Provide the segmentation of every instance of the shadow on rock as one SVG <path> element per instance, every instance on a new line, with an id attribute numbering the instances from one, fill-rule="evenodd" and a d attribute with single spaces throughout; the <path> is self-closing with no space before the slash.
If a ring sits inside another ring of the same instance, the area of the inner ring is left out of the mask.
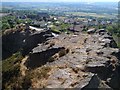
<path id="1" fill-rule="evenodd" d="M 26 66 L 30 69 L 34 69 L 41 66 L 42 65 L 46 64 L 46 63 L 51 61 L 49 60 L 53 55 L 57 53 L 61 50 L 65 48 L 63 47 L 59 47 L 61 48 L 53 48 L 45 51 L 34 53 L 32 53 L 28 56 L 30 56 L 28 61 L 26 62 Z"/>

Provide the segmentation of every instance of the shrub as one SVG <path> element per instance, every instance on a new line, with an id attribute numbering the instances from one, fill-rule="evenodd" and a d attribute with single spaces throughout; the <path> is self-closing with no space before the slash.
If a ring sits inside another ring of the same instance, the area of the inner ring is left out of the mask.
<path id="1" fill-rule="evenodd" d="M 59 51 L 59 57 L 61 57 L 65 55 L 69 52 L 69 49 L 63 49 Z"/>

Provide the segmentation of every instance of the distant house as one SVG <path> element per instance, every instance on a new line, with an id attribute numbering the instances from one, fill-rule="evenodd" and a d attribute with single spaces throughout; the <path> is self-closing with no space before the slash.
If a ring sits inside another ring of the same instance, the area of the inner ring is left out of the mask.
<path id="1" fill-rule="evenodd" d="M 66 19 L 65 18 L 64 23 L 74 24 L 75 20 L 74 22 L 74 19 L 70 18 L 71 19 Z"/>
<path id="2" fill-rule="evenodd" d="M 25 15 L 19 16 L 18 14 L 17 18 L 20 19 L 26 19 L 28 17 Z"/>
<path id="3" fill-rule="evenodd" d="M 101 24 L 102 25 L 106 25 L 108 23 L 106 21 L 102 21 Z"/>
<path id="4" fill-rule="evenodd" d="M 34 15 L 28 15 L 27 17 L 32 19 L 39 20 L 45 20 L 45 21 L 49 19 L 51 17 L 47 14 L 49 13 L 44 13 L 40 12 Z"/>
<path id="5" fill-rule="evenodd" d="M 95 19 L 88 19 L 88 25 L 90 26 L 94 26 L 98 25 L 98 21 Z"/>
<path id="6" fill-rule="evenodd" d="M 43 21 L 40 22 L 40 27 L 42 28 L 46 28 L 47 27 L 47 23 Z"/>
<path id="7" fill-rule="evenodd" d="M 46 28 L 47 24 L 45 21 L 39 21 L 35 20 L 32 22 L 32 26 L 42 28 Z"/>
<path id="8" fill-rule="evenodd" d="M 83 30 L 84 26 L 85 25 L 71 25 L 70 28 L 67 29 L 74 32 L 78 32 Z"/>
<path id="9" fill-rule="evenodd" d="M 112 24 L 112 21 L 107 21 L 107 24 Z"/>
<path id="10" fill-rule="evenodd" d="M 87 21 L 89 20 L 84 20 L 83 23 L 83 25 L 87 26 L 89 22 Z"/>
<path id="11" fill-rule="evenodd" d="M 50 18 L 50 15 L 49 17 L 48 13 L 39 12 L 37 15 L 39 18 Z"/>
<path id="12" fill-rule="evenodd" d="M 61 24 L 58 20 L 57 22 L 56 20 L 55 25 L 57 25 L 57 26 Z"/>

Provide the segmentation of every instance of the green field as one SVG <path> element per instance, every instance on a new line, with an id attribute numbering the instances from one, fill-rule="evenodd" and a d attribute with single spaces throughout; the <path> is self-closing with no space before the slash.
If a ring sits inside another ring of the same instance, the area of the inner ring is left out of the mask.
<path id="1" fill-rule="evenodd" d="M 75 16 L 88 16 L 100 18 L 115 18 L 116 14 L 111 15 L 107 14 L 102 14 L 92 13 L 80 12 L 67 12 L 65 13 L 69 15 L 70 14 L 71 14 Z"/>

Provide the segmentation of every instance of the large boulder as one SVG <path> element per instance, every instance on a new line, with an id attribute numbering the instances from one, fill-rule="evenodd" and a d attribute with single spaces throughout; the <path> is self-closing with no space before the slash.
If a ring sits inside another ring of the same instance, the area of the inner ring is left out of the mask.
<path id="1" fill-rule="evenodd" d="M 53 36 L 50 31 L 44 31 L 40 32 L 42 31 L 38 32 L 39 31 L 36 32 L 31 34 L 26 38 L 25 39 L 23 43 L 23 49 L 22 54 L 25 55 L 29 53 L 34 47 L 38 46 L 38 44 L 42 43 L 49 39 L 50 37 L 54 37 Z"/>

